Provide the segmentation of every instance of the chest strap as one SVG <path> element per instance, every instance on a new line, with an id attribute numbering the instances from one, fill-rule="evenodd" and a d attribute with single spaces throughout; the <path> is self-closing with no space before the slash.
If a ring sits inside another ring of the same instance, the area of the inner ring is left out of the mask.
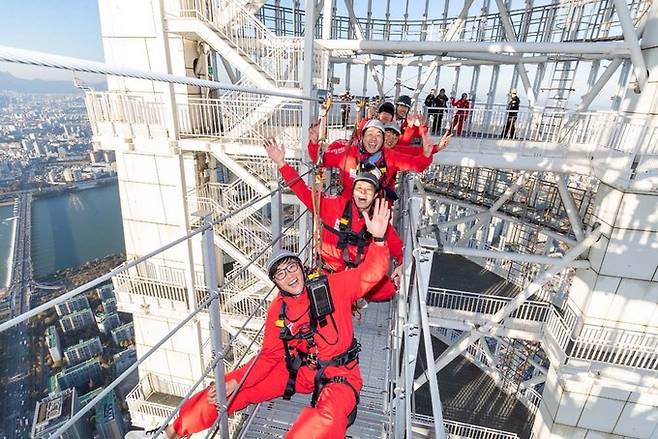
<path id="1" fill-rule="evenodd" d="M 324 228 L 338 237 L 337 248 L 342 250 L 344 263 L 347 267 L 352 268 L 357 267 L 361 261 L 365 247 L 369 245 L 371 237 L 365 226 L 356 234 L 352 229 L 352 200 L 349 200 L 346 204 L 341 218 L 339 219 L 338 230 L 327 224 L 323 224 Z M 349 245 L 356 246 L 357 252 L 354 260 L 351 260 L 348 249 Z"/>

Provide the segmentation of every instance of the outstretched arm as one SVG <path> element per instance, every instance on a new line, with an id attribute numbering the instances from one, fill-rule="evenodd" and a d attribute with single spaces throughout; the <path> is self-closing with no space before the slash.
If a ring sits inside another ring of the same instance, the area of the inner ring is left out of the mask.
<path id="1" fill-rule="evenodd" d="M 274 138 L 269 138 L 265 140 L 265 148 L 268 155 L 277 166 L 283 178 L 286 183 L 304 205 L 312 212 L 314 212 L 313 205 L 312 191 L 294 168 L 288 165 L 285 160 L 285 147 L 278 144 Z"/>

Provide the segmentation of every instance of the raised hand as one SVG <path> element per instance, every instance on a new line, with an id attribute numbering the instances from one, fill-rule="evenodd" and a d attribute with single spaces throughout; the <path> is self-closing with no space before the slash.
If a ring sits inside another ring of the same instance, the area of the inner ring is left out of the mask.
<path id="1" fill-rule="evenodd" d="M 445 133 L 440 140 L 436 152 L 439 152 L 447 148 L 447 147 L 452 136 L 452 134 L 450 131 L 446 131 Z"/>
<path id="2" fill-rule="evenodd" d="M 319 121 L 314 121 L 311 125 L 308 130 L 309 140 L 309 142 L 314 144 L 318 144 L 319 140 L 320 126 Z"/>
<path id="3" fill-rule="evenodd" d="M 402 274 L 402 270 L 403 268 L 401 264 L 400 266 L 396 267 L 391 275 L 391 280 L 394 282 L 395 286 L 399 288 Z"/>
<path id="4" fill-rule="evenodd" d="M 370 119 L 376 118 L 377 116 L 378 107 L 374 105 L 371 105 L 368 109 L 368 111 L 367 118 Z"/>
<path id="5" fill-rule="evenodd" d="M 390 212 L 387 201 L 383 199 L 376 199 L 372 215 L 372 219 L 366 211 L 363 212 L 364 219 L 366 224 L 367 231 L 371 234 L 373 238 L 382 238 L 384 237 L 389 224 Z"/>
<path id="6" fill-rule="evenodd" d="M 270 158 L 278 167 L 282 167 L 285 163 L 285 147 L 282 145 L 278 145 L 274 138 L 270 137 L 265 140 L 264 145 L 267 153 Z"/>

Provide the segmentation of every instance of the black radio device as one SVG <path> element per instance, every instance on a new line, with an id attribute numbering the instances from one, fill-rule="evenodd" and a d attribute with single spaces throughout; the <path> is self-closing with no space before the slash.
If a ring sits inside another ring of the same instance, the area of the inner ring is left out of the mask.
<path id="1" fill-rule="evenodd" d="M 334 306 L 329 287 L 328 279 L 326 276 L 315 273 L 308 276 L 308 280 L 306 285 L 310 301 L 310 306 L 311 318 L 317 322 L 323 328 L 327 323 L 327 317 L 334 312 Z"/>

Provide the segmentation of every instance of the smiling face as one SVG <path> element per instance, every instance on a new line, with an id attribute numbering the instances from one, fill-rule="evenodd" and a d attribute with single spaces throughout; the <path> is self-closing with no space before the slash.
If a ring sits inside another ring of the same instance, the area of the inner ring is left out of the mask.
<path id="1" fill-rule="evenodd" d="M 369 154 L 373 154 L 380 150 L 383 144 L 384 139 L 384 135 L 380 129 L 373 127 L 371 127 L 364 131 L 363 140 L 363 145 L 365 149 Z"/>
<path id="2" fill-rule="evenodd" d="M 386 148 L 392 148 L 397 144 L 400 137 L 400 136 L 396 131 L 391 129 L 387 129 L 385 132 L 385 137 L 384 144 Z"/>
<path id="3" fill-rule="evenodd" d="M 379 120 L 384 123 L 390 123 L 393 119 L 393 115 L 387 112 L 380 112 L 378 116 Z"/>
<path id="4" fill-rule="evenodd" d="M 370 183 L 366 181 L 360 180 L 355 183 L 353 189 L 353 199 L 356 206 L 358 210 L 364 210 L 369 209 L 375 197 L 375 187 Z"/>
<path id="5" fill-rule="evenodd" d="M 404 105 L 398 104 L 396 108 L 397 118 L 399 119 L 405 119 L 410 109 L 406 106 Z"/>
<path id="6" fill-rule="evenodd" d="M 277 266 L 272 276 L 275 284 L 279 289 L 286 292 L 291 295 L 296 296 L 300 295 L 303 291 L 305 286 L 304 279 L 304 273 L 302 268 L 297 260 L 293 258 L 288 258 L 281 261 Z"/>

